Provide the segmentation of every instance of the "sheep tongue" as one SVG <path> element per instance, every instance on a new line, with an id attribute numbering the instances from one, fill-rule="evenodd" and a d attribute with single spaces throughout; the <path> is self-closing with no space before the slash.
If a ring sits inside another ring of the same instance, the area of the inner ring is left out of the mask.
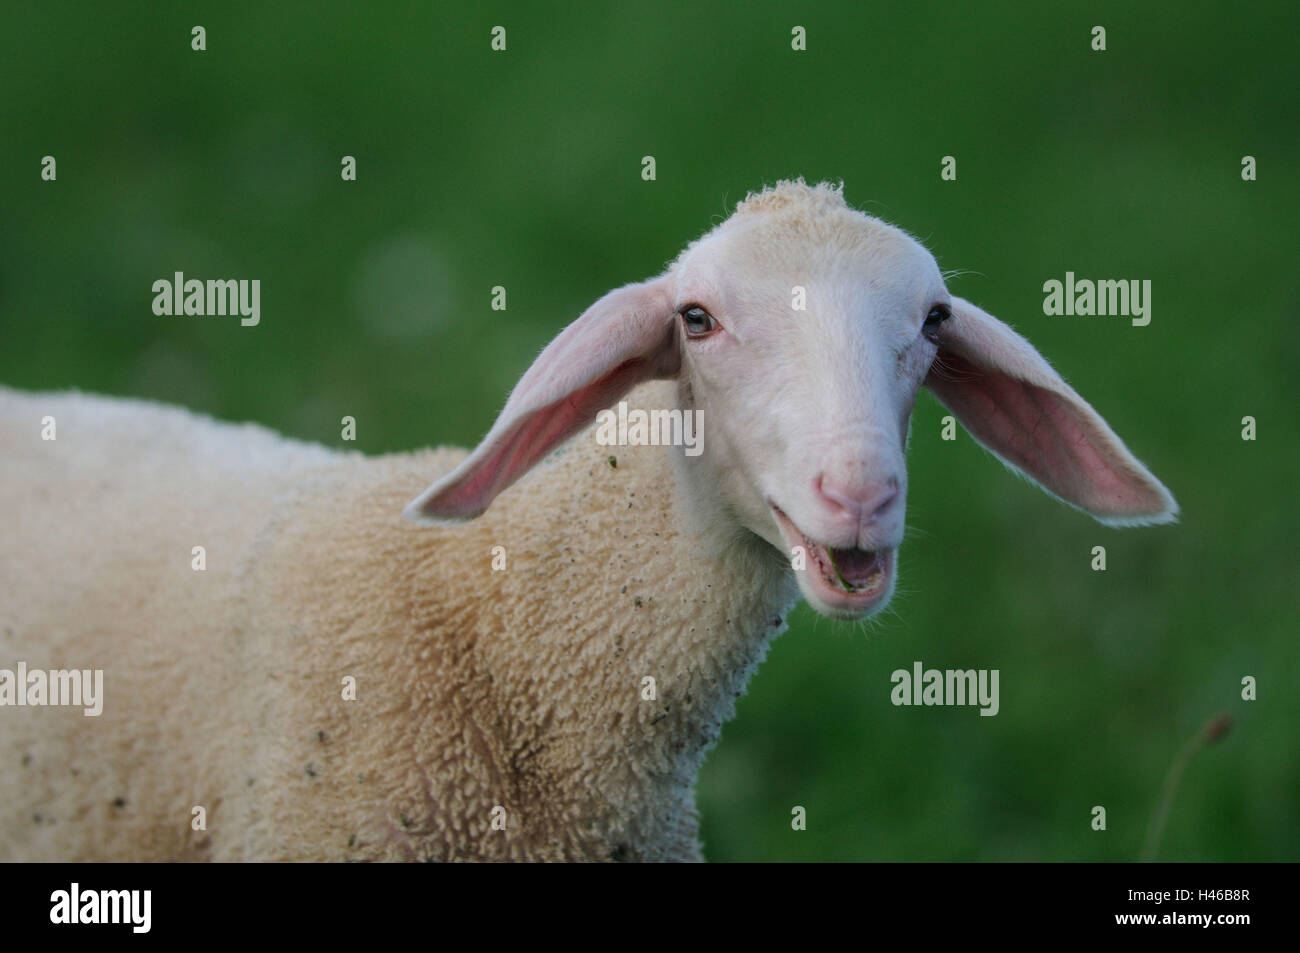
<path id="1" fill-rule="evenodd" d="M 867 551 L 856 548 L 850 549 L 832 549 L 829 552 L 835 569 L 842 581 L 849 586 L 857 588 L 869 585 L 884 567 L 877 551 Z"/>

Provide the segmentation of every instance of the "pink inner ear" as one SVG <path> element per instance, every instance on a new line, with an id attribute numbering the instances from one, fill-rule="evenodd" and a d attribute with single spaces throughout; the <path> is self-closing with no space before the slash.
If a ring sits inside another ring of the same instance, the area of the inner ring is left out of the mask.
<path id="1" fill-rule="evenodd" d="M 950 351 L 942 351 L 926 382 L 978 441 L 1055 494 L 1094 513 L 1113 516 L 1147 514 L 1164 510 L 1165 502 L 1143 477 L 1124 464 L 1128 455 L 1112 435 L 1092 421 L 1090 408 L 1078 407 L 1062 395 L 999 371 L 981 367 Z"/>
<path id="2" fill-rule="evenodd" d="M 597 412 L 609 406 L 635 384 L 647 378 L 651 361 L 644 357 L 625 362 L 611 372 L 560 400 L 523 416 L 506 432 L 494 441 L 494 449 L 460 479 L 425 504 L 426 511 L 445 516 L 473 516 L 479 514 L 496 495 L 512 484 L 563 441 L 593 422 Z"/>

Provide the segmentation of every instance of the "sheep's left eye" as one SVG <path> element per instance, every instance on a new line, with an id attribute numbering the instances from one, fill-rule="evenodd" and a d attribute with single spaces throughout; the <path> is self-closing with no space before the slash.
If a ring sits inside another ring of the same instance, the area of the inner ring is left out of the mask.
<path id="1" fill-rule="evenodd" d="M 688 336 L 699 337 L 711 333 L 716 327 L 716 323 L 712 316 L 702 308 L 697 306 L 682 309 L 681 314 Z"/>
<path id="2" fill-rule="evenodd" d="M 938 344 L 938 330 L 941 323 L 951 317 L 950 309 L 946 305 L 936 304 L 929 312 L 923 324 L 922 331 L 923 336 L 932 343 Z"/>

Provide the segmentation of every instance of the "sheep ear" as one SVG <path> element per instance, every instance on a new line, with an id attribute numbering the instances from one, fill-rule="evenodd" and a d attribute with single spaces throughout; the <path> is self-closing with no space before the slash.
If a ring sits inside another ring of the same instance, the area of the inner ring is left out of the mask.
<path id="1" fill-rule="evenodd" d="M 596 414 L 643 380 L 675 376 L 679 363 L 674 334 L 673 314 L 665 278 L 629 285 L 606 294 L 563 331 L 543 351 L 517 384 L 498 419 L 480 445 L 453 471 L 437 481 L 405 508 L 404 515 L 415 522 L 430 524 L 459 523 L 483 514 L 496 496 L 512 484 L 563 441 L 592 422 Z"/>
<path id="2" fill-rule="evenodd" d="M 980 444 L 1052 494 L 1113 526 L 1173 522 L 1179 510 L 1171 494 L 1130 452 L 1102 418 L 1050 366 L 1026 340 L 1002 322 L 965 300 L 954 298 L 951 317 L 939 326 L 940 350 L 925 383 Z"/>

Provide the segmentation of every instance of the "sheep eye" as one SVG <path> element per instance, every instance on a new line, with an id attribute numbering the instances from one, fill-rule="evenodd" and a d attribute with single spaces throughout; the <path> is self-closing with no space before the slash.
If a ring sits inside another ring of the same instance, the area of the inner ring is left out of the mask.
<path id="1" fill-rule="evenodd" d="M 717 326 L 712 316 L 702 308 L 697 306 L 692 306 L 682 310 L 681 314 L 683 322 L 689 337 L 702 337 L 712 332 Z"/>
<path id="2" fill-rule="evenodd" d="M 938 344 L 938 330 L 941 323 L 951 317 L 950 309 L 946 305 L 936 304 L 929 312 L 923 324 L 922 333 L 925 338 L 932 343 Z"/>

